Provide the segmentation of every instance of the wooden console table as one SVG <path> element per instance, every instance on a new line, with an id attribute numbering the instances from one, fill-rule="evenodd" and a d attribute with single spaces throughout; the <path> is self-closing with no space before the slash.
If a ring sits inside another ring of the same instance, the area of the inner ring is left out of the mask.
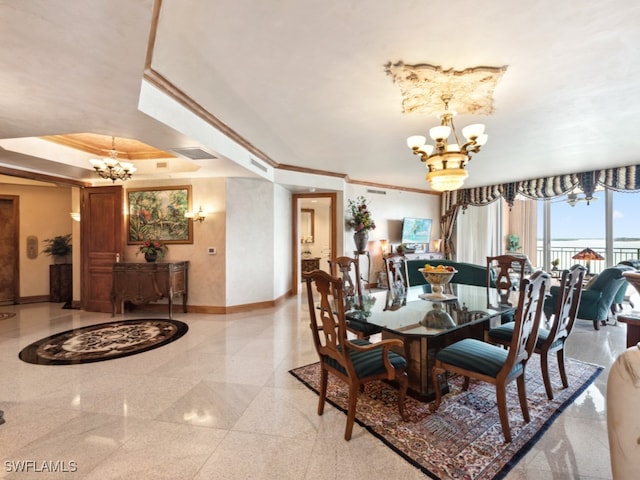
<path id="1" fill-rule="evenodd" d="M 122 311 L 124 311 L 124 302 L 129 301 L 134 304 L 145 304 L 167 298 L 168 302 L 169 319 L 172 319 L 173 298 L 177 295 L 182 295 L 183 313 L 187 313 L 188 281 L 188 261 L 181 262 L 135 263 L 114 263 L 113 268 L 113 283 L 111 295 L 112 311 L 114 317 L 116 310 L 116 301 L 120 300 Z"/>
<path id="2" fill-rule="evenodd" d="M 320 257 L 313 257 L 311 258 L 302 258 L 301 261 L 301 269 L 302 273 L 308 272 L 319 269 L 320 267 Z"/>

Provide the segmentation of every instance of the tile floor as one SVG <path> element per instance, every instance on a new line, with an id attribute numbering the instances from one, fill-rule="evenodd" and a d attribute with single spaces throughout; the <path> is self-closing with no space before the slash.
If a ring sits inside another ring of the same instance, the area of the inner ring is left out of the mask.
<path id="1" fill-rule="evenodd" d="M 351 442 L 343 441 L 344 415 L 328 405 L 322 418 L 316 414 L 317 397 L 287 373 L 291 368 L 317 361 L 307 323 L 306 300 L 294 297 L 275 308 L 231 315 L 175 314 L 176 318 L 189 323 L 190 331 L 178 341 L 148 352 L 111 361 L 69 366 L 30 365 L 19 360 L 18 353 L 27 344 L 57 332 L 111 320 L 110 315 L 60 309 L 60 304 L 38 304 L 0 307 L 0 312 L 17 312 L 17 317 L 0 321 L 0 410 L 4 410 L 6 423 L 0 426 L 0 478 L 28 479 L 244 479 L 417 479 L 426 477 L 356 424 Z M 595 383 L 557 419 L 544 436 L 506 478 L 511 479 L 611 479 L 605 409 L 607 370 L 625 346 L 625 326 L 621 324 L 594 331 L 590 322 L 578 321 L 567 346 L 569 356 L 608 367 Z M 33 461 L 39 470 L 58 461 L 57 467 L 76 471 L 52 474 L 15 472 L 19 461 Z M 122 316 L 127 318 L 159 316 L 139 313 Z"/>

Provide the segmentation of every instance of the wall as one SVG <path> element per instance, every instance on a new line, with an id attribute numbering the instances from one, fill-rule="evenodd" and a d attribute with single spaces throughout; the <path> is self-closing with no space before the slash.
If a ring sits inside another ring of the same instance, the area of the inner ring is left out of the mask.
<path id="1" fill-rule="evenodd" d="M 19 294 L 21 298 L 44 296 L 49 296 L 49 266 L 54 262 L 53 258 L 41 253 L 45 246 L 43 241 L 48 238 L 72 233 L 72 220 L 70 216 L 72 209 L 72 189 L 68 187 L 1 184 L 2 194 L 19 196 L 19 265 L 20 277 Z M 26 238 L 31 235 L 38 237 L 38 256 L 34 259 L 27 258 L 26 251 Z M 79 238 L 72 238 L 72 243 L 79 246 Z"/>
<path id="2" fill-rule="evenodd" d="M 291 261 L 291 243 L 293 223 L 291 218 L 292 206 L 291 192 L 278 185 L 274 185 L 273 193 L 274 197 L 274 208 L 273 215 L 274 235 L 273 256 L 274 260 L 273 271 L 273 289 L 272 298 L 276 299 L 280 298 L 291 291 L 291 272 L 292 268 Z"/>
<path id="3" fill-rule="evenodd" d="M 424 194 L 391 189 L 374 188 L 352 184 L 346 185 L 342 211 L 344 216 L 342 223 L 343 229 L 348 216 L 348 199 L 354 200 L 361 195 L 369 201 L 368 205 L 377 228 L 369 232 L 369 244 L 368 248 L 371 258 L 371 279 L 374 283 L 378 272 L 384 270 L 380 240 L 387 240 L 389 244 L 388 251 L 391 245 L 395 246 L 400 245 L 402 220 L 405 217 L 420 217 L 433 219 L 431 235 L 432 239 L 440 238 L 439 211 L 440 213 L 440 196 L 435 194 Z M 354 248 L 353 231 L 345 228 L 343 248 L 347 255 L 352 255 Z M 372 193 L 367 190 L 374 190 L 385 194 Z"/>
<path id="4" fill-rule="evenodd" d="M 241 178 L 227 178 L 226 201 L 227 208 L 226 217 L 227 228 L 226 243 L 226 259 L 228 267 L 226 271 L 226 306 L 232 306 L 273 301 L 273 278 L 275 270 L 275 236 L 275 209 L 274 184 L 265 180 Z M 291 216 L 289 212 L 280 212 L 286 219 Z"/>
<path id="5" fill-rule="evenodd" d="M 190 261 L 188 305 L 193 306 L 216 307 L 225 306 L 226 290 L 225 278 L 226 266 L 226 183 L 224 178 L 208 178 L 204 179 L 175 179 L 163 181 L 129 181 L 124 185 L 125 189 L 167 187 L 185 185 L 191 185 L 192 197 L 192 208 L 196 210 L 200 207 L 209 213 L 204 222 L 193 222 L 193 244 L 170 244 L 164 260 L 169 261 Z M 125 244 L 125 262 L 143 262 L 142 256 L 137 254 L 140 245 L 129 245 Z M 218 252 L 214 255 L 209 255 L 207 247 L 215 247 Z M 125 191 L 125 202 L 127 196 Z"/>

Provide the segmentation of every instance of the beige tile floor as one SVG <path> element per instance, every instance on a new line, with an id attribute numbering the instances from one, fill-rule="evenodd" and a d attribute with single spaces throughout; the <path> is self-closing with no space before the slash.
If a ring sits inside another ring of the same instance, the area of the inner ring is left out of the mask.
<path id="1" fill-rule="evenodd" d="M 176 342 L 142 354 L 104 362 L 69 366 L 31 365 L 18 360 L 18 352 L 29 343 L 60 331 L 112 320 L 109 315 L 62 309 L 60 304 L 37 304 L 0 307 L 0 311 L 14 311 L 18 316 L 0 322 L 0 409 L 5 411 L 6 424 L 0 426 L 0 478 L 129 479 L 405 479 L 426 477 L 356 424 L 351 442 L 342 440 L 345 416 L 328 405 L 322 418 L 316 414 L 317 397 L 288 374 L 289 369 L 317 361 L 308 328 L 306 305 L 298 296 L 275 308 L 239 314 L 216 315 L 176 313 L 175 317 L 188 323 L 190 331 Z M 568 356 L 608 367 L 595 383 L 565 411 L 507 477 L 511 479 L 611 479 L 606 423 L 605 400 L 608 368 L 625 347 L 625 325 L 608 326 L 594 332 L 590 322 L 579 321 L 567 345 Z M 39 463 L 62 461 L 67 468 L 76 467 L 75 473 L 11 473 L 20 460 Z M 155 317 L 159 314 L 127 314 L 123 318 Z"/>

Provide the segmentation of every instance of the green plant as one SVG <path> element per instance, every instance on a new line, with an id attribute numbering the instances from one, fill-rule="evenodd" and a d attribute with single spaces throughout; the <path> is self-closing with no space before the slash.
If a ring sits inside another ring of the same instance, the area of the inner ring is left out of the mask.
<path id="1" fill-rule="evenodd" d="M 508 235 L 507 236 L 507 248 L 508 252 L 515 252 L 520 249 L 521 249 L 521 247 L 519 243 L 519 236 L 515 234 L 510 234 Z"/>
<path id="2" fill-rule="evenodd" d="M 72 249 L 71 238 L 72 237 L 71 233 L 66 235 L 60 235 L 49 239 L 45 239 L 44 241 L 46 245 L 43 251 L 46 255 L 54 257 L 64 257 L 72 253 Z"/>
<path id="3" fill-rule="evenodd" d="M 142 253 L 148 255 L 156 255 L 160 258 L 164 257 L 165 254 L 168 248 L 162 241 L 158 240 L 144 240 L 143 245 L 139 249 L 139 251 L 135 254 Z"/>
<path id="4" fill-rule="evenodd" d="M 371 216 L 371 213 L 367 205 L 368 202 L 364 196 L 358 196 L 356 200 L 348 200 L 348 205 L 351 218 L 347 221 L 347 225 L 355 230 L 356 232 L 374 230 L 376 226 L 374 221 Z"/>
<path id="5" fill-rule="evenodd" d="M 552 260 L 551 263 L 552 267 L 556 270 L 560 262 L 560 260 L 556 258 L 557 259 Z"/>

